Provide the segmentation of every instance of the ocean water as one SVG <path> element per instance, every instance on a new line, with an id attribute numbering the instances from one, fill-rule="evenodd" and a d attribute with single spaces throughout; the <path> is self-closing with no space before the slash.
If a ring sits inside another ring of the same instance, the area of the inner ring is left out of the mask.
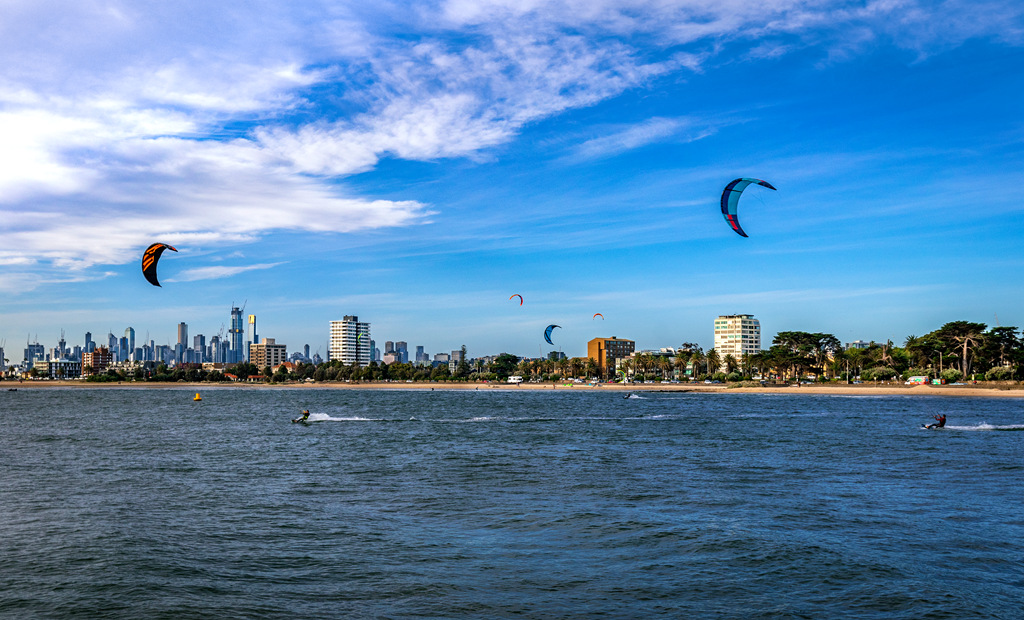
<path id="1" fill-rule="evenodd" d="M 1021 618 L 1024 601 L 1024 399 L 648 393 L 634 400 L 613 392 L 275 389 L 203 389 L 203 402 L 192 403 L 190 390 L 110 389 L 0 390 L 0 616 L 16 618 L 650 618 Z M 948 428 L 936 432 L 919 428 L 939 411 L 948 414 Z M 302 408 L 311 409 L 310 424 L 291 424 Z"/>

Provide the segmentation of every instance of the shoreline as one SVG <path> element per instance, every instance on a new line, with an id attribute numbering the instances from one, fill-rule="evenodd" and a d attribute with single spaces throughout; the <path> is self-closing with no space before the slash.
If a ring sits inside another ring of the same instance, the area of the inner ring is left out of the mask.
<path id="1" fill-rule="evenodd" d="M 922 385 L 908 386 L 900 384 L 874 385 L 819 384 L 807 385 L 789 385 L 754 387 L 729 387 L 725 385 L 685 384 L 642 384 L 534 383 L 515 384 L 499 383 L 406 383 L 402 382 L 356 383 L 287 383 L 283 384 L 215 383 L 175 383 L 133 382 L 89 383 L 78 381 L 26 381 L 22 383 L 3 381 L 0 385 L 0 391 L 63 388 L 88 389 L 187 389 L 191 391 L 238 389 L 277 389 L 300 390 L 319 389 L 358 390 L 484 390 L 519 391 L 554 390 L 597 392 L 664 392 L 722 394 L 758 394 L 872 396 L 935 396 L 1024 398 L 1024 385 L 1002 385 L 942 386 Z"/>

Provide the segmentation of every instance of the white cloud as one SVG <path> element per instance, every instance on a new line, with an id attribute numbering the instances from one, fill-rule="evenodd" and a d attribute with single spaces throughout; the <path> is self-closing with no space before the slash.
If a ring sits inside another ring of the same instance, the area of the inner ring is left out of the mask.
<path id="1" fill-rule="evenodd" d="M 612 156 L 670 138 L 681 139 L 687 142 L 698 140 L 714 133 L 715 129 L 712 125 L 685 118 L 659 118 L 648 119 L 637 124 L 618 129 L 606 135 L 584 141 L 572 150 L 574 157 L 580 159 L 590 159 Z"/>
<path id="2" fill-rule="evenodd" d="M 773 0 L 752 8 L 740 0 L 451 0 L 436 5 L 356 7 L 313 1 L 303 3 L 187 2 L 141 4 L 119 0 L 97 3 L 50 0 L 7 0 L 0 27 L 0 206 L 1 262 L 42 272 L 48 264 L 81 269 L 130 261 L 155 237 L 184 245 L 251 242 L 275 230 L 347 231 L 414 224 L 429 214 L 428 207 L 413 200 L 376 200 L 351 194 L 336 179 L 371 170 L 385 157 L 419 160 L 476 156 L 513 138 L 526 124 L 610 98 L 672 72 L 700 70 L 731 45 L 748 50 L 747 58 L 771 57 L 814 45 L 837 57 L 883 41 L 922 54 L 980 36 L 1020 43 L 1024 8 L 1010 1 L 921 3 L 917 1 Z M 697 139 L 714 129 L 680 118 L 657 118 L 586 141 L 575 151 L 578 157 L 603 157 L 665 139 Z"/>
<path id="3" fill-rule="evenodd" d="M 224 278 L 248 271 L 269 269 L 285 263 L 281 262 L 270 263 L 239 266 L 230 266 L 222 265 L 205 267 L 186 270 L 174 278 L 168 278 L 167 282 L 178 281 L 192 281 Z"/>

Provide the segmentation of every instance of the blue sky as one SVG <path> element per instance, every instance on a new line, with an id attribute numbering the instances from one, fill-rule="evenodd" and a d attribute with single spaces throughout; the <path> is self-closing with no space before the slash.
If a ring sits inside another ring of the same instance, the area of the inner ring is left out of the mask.
<path id="1" fill-rule="evenodd" d="M 779 330 L 824 331 L 849 340 L 903 340 L 954 319 L 1024 326 L 1021 286 L 1024 165 L 1024 7 L 1017 2 L 803 1 L 736 2 L 477 0 L 411 3 L 261 2 L 15 2 L 6 1 L 0 23 L 0 335 L 12 352 L 31 334 L 50 347 L 64 328 L 71 343 L 131 326 L 160 343 L 174 342 L 176 323 L 186 321 L 192 333 L 217 334 L 233 302 L 258 315 L 261 335 L 325 353 L 329 321 L 352 313 L 371 323 L 375 341 L 404 340 L 434 353 L 466 346 L 471 356 L 503 352 L 537 355 L 545 325 L 557 322 L 556 344 L 569 355 L 583 355 L 589 338 L 616 335 L 649 349 L 694 341 L 712 347 L 712 321 L 720 313 L 751 313 L 760 318 L 766 341 Z M 747 240 L 730 231 L 717 206 L 724 184 L 741 175 L 768 179 L 779 191 L 750 188 L 739 205 Z M 158 239 L 178 247 L 160 262 L 161 289 L 144 282 L 138 267 L 143 248 Z M 507 298 L 515 292 L 527 299 L 522 308 Z"/>

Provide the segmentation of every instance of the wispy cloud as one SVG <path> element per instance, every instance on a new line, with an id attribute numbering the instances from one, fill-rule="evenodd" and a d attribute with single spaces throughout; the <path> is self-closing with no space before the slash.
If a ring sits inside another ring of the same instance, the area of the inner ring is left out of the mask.
<path id="1" fill-rule="evenodd" d="M 752 11 L 745 2 L 694 0 L 454 0 L 410 8 L 392 4 L 355 10 L 329 2 L 275 3 L 139 4 L 115 0 L 103 3 L 13 0 L 5 3 L 0 28 L 0 135 L 0 232 L 5 237 L 0 260 L 13 267 L 90 269 L 96 265 L 128 262 L 155 237 L 184 244 L 249 243 L 280 229 L 339 233 L 424 222 L 433 208 L 414 199 L 381 200 L 345 189 L 343 178 L 374 169 L 385 158 L 426 161 L 447 158 L 475 158 L 512 139 L 530 123 L 606 100 L 667 75 L 701 71 L 731 47 L 749 50 L 748 59 L 778 56 L 799 48 L 820 47 L 822 58 L 838 58 L 884 42 L 923 54 L 983 36 L 1019 45 L 1024 38 L 1024 6 L 1008 1 L 926 3 L 915 0 L 882 0 L 852 4 L 844 0 L 773 0 Z M 580 159 L 608 157 L 661 140 L 699 140 L 717 128 L 685 117 L 658 117 L 584 141 L 573 153 Z"/>
<path id="2" fill-rule="evenodd" d="M 613 156 L 654 143 L 671 139 L 684 142 L 693 142 L 713 134 L 717 130 L 714 124 L 687 118 L 667 118 L 655 117 L 630 126 L 616 128 L 608 134 L 584 141 L 572 150 L 571 160 L 587 160 Z"/>
<path id="3" fill-rule="evenodd" d="M 197 268 L 185 270 L 175 277 L 166 279 L 169 282 L 181 281 L 182 282 L 225 278 L 249 271 L 269 269 L 285 263 L 276 261 L 275 263 L 269 263 L 239 266 L 232 266 L 222 265 Z"/>

